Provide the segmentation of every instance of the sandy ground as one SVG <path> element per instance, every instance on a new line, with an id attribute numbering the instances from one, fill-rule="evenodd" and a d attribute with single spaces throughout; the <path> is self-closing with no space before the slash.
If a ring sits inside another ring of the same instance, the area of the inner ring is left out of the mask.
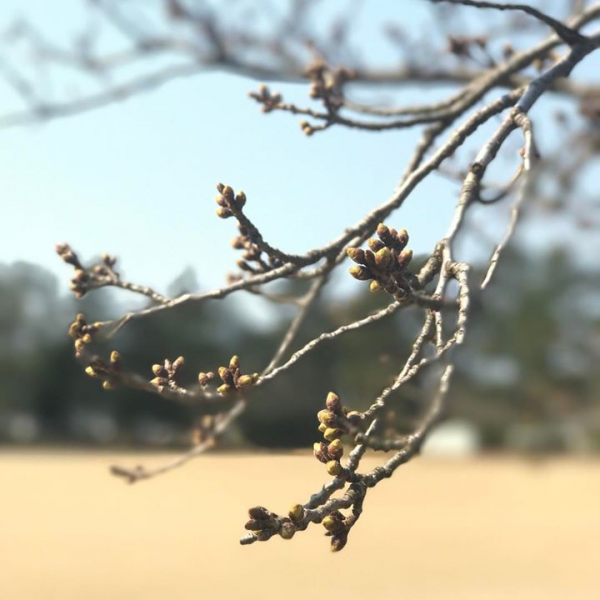
<path id="1" fill-rule="evenodd" d="M 332 555 L 318 525 L 289 541 L 278 539 L 248 547 L 238 546 L 247 508 L 260 503 L 280 512 L 317 490 L 324 479 L 323 468 L 310 457 L 294 455 L 214 455 L 201 458 L 181 470 L 131 487 L 107 475 L 108 464 L 159 464 L 166 457 L 80 453 L 0 453 L 0 599 L 5 600 L 270 599 L 448 599 L 575 600 L 600 598 L 600 461 L 549 460 L 537 464 L 518 459 L 485 458 L 469 461 L 418 459 L 368 495 L 364 513 L 345 551 Z"/>

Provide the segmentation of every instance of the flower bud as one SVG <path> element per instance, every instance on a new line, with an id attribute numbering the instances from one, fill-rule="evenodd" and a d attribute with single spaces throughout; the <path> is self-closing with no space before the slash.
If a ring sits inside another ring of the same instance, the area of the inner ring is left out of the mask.
<path id="1" fill-rule="evenodd" d="M 99 377 L 99 374 L 91 365 L 85 368 L 85 373 L 89 376 L 93 378 L 95 378 Z"/>
<path id="2" fill-rule="evenodd" d="M 375 261 L 379 269 L 386 271 L 392 264 L 393 262 L 393 256 L 391 251 L 386 246 L 375 253 Z"/>
<path id="3" fill-rule="evenodd" d="M 341 473 L 342 469 L 342 467 L 339 461 L 335 460 L 330 460 L 332 461 L 327 462 L 326 467 L 327 473 L 332 476 L 336 476 Z"/>
<path id="4" fill-rule="evenodd" d="M 322 520 L 322 524 L 327 531 L 332 531 L 336 528 L 338 523 L 336 519 L 330 515 L 328 515 Z"/>
<path id="5" fill-rule="evenodd" d="M 288 540 L 292 539 L 296 531 L 296 528 L 293 523 L 285 521 L 287 522 L 283 522 L 279 531 L 279 534 L 283 539 Z"/>
<path id="6" fill-rule="evenodd" d="M 239 191 L 241 192 L 238 192 L 235 198 L 235 201 L 238 208 L 239 209 L 243 208 L 247 200 L 246 195 L 243 191 Z"/>
<path id="7" fill-rule="evenodd" d="M 404 268 L 408 266 L 412 259 L 413 255 L 413 251 L 409 249 L 406 249 L 398 254 L 396 261 L 399 268 Z"/>
<path id="8" fill-rule="evenodd" d="M 219 207 L 216 211 L 217 216 L 221 218 L 225 219 L 229 218 L 233 216 L 233 214 L 228 208 L 224 207 Z"/>
<path id="9" fill-rule="evenodd" d="M 288 512 L 290 518 L 294 521 L 300 521 L 304 516 L 305 512 L 304 507 L 300 504 L 295 504 L 290 508 L 289 513 Z"/>
<path id="10" fill-rule="evenodd" d="M 401 229 L 403 230 L 398 231 L 396 235 L 396 248 L 399 250 L 403 250 L 406 246 L 409 240 L 409 236 L 407 230 L 405 229 Z"/>
<path id="11" fill-rule="evenodd" d="M 237 386 L 241 388 L 251 386 L 254 382 L 252 376 L 248 375 L 241 375 L 237 380 Z"/>
<path id="12" fill-rule="evenodd" d="M 248 513 L 251 518 L 256 519 L 267 519 L 271 513 L 264 507 L 260 506 L 256 506 L 249 509 Z"/>
<path id="13" fill-rule="evenodd" d="M 333 392 L 329 392 L 326 399 L 326 406 L 328 410 L 335 414 L 340 414 L 342 409 L 342 405 L 339 396 Z"/>
<path id="14" fill-rule="evenodd" d="M 367 241 L 367 243 L 370 249 L 374 252 L 376 252 L 385 247 L 383 243 L 381 241 L 374 238 L 372 238 Z"/>
<path id="15" fill-rule="evenodd" d="M 225 199 L 230 202 L 233 201 L 234 197 L 234 192 L 230 185 L 225 185 L 221 191 L 222 194 Z"/>
<path id="16" fill-rule="evenodd" d="M 368 268 L 361 266 L 356 265 L 349 268 L 349 272 L 354 278 L 360 281 L 366 281 L 372 278 L 372 276 Z"/>
<path id="17" fill-rule="evenodd" d="M 331 411 L 326 409 L 322 409 L 317 413 L 317 417 L 320 423 L 327 425 L 332 425 L 335 421 L 335 415 Z"/>
<path id="18" fill-rule="evenodd" d="M 342 432 L 340 430 L 333 428 L 327 428 L 324 433 L 323 435 L 324 439 L 330 442 L 331 442 L 335 439 L 339 438 Z"/>
<path id="19" fill-rule="evenodd" d="M 355 262 L 359 264 L 364 264 L 364 250 L 359 248 L 349 247 L 346 251 L 348 257 Z"/>

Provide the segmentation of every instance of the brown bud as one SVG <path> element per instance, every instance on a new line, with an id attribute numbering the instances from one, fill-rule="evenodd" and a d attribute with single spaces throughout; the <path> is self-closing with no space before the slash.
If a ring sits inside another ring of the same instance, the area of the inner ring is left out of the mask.
<path id="1" fill-rule="evenodd" d="M 227 204 L 225 198 L 220 194 L 215 196 L 215 201 L 220 207 L 227 208 Z"/>
<path id="2" fill-rule="evenodd" d="M 218 368 L 218 373 L 220 378 L 224 381 L 231 378 L 231 373 L 229 369 L 226 367 L 222 366 Z"/>
<path id="3" fill-rule="evenodd" d="M 150 384 L 156 387 L 162 387 L 168 384 L 168 380 L 166 378 L 162 377 L 156 377 L 151 380 L 150 379 Z"/>
<path id="4" fill-rule="evenodd" d="M 346 251 L 348 257 L 353 261 L 359 264 L 364 264 L 364 251 L 360 248 L 349 247 Z"/>
<path id="5" fill-rule="evenodd" d="M 252 376 L 248 375 L 243 375 L 238 378 L 236 382 L 238 387 L 242 388 L 250 386 L 254 383 Z"/>
<path id="6" fill-rule="evenodd" d="M 376 252 L 385 247 L 383 243 L 381 241 L 374 238 L 370 238 L 367 243 L 370 249 L 374 252 Z"/>
<path id="7" fill-rule="evenodd" d="M 399 250 L 403 250 L 406 246 L 409 240 L 409 236 L 407 230 L 403 229 L 396 233 L 396 248 Z"/>
<path id="8" fill-rule="evenodd" d="M 332 537 L 331 542 L 330 548 L 332 552 L 337 552 L 343 549 L 347 543 L 348 537 L 348 532 L 344 531 Z"/>
<path id="9" fill-rule="evenodd" d="M 216 211 L 217 216 L 224 219 L 229 218 L 233 216 L 233 214 L 229 209 L 224 207 L 219 207 Z"/>
<path id="10" fill-rule="evenodd" d="M 260 531 L 264 523 L 264 521 L 255 519 L 250 519 L 245 523 L 244 528 L 248 530 L 255 531 Z"/>
<path id="11" fill-rule="evenodd" d="M 225 187 L 226 186 L 222 183 L 218 183 L 216 186 L 216 189 L 220 192 L 218 193 L 222 193 Z"/>
<path id="12" fill-rule="evenodd" d="M 322 423 L 326 425 L 330 425 L 334 424 L 335 420 L 335 415 L 330 411 L 326 409 L 322 409 L 317 413 L 317 417 L 320 423 Z"/>
<path id="13" fill-rule="evenodd" d="M 398 268 L 404 268 L 408 266 L 412 259 L 413 255 L 413 250 L 407 249 L 399 253 L 396 260 Z"/>
<path id="14" fill-rule="evenodd" d="M 222 194 L 225 199 L 230 202 L 233 201 L 234 197 L 234 190 L 229 185 L 225 185 L 221 191 Z"/>
<path id="15" fill-rule="evenodd" d="M 177 371 L 183 365 L 185 361 L 184 357 L 180 356 L 173 362 L 172 367 L 174 371 Z"/>
<path id="16" fill-rule="evenodd" d="M 372 276 L 368 268 L 361 266 L 355 265 L 357 266 L 350 267 L 349 272 L 354 278 L 360 281 L 366 281 L 372 278 Z"/>
<path id="17" fill-rule="evenodd" d="M 390 235 L 389 229 L 385 224 L 381 223 L 377 226 L 376 232 L 377 234 L 384 243 L 385 244 L 386 243 L 386 239 L 389 239 L 389 235 Z"/>
<path id="18" fill-rule="evenodd" d="M 373 269 L 377 269 L 378 267 L 377 263 L 375 259 L 375 254 L 370 250 L 366 250 L 364 254 L 365 256 L 365 264 L 369 267 Z"/>
<path id="19" fill-rule="evenodd" d="M 339 396 L 333 392 L 329 392 L 326 399 L 326 406 L 328 410 L 335 414 L 341 414 L 342 406 Z"/>
<path id="20" fill-rule="evenodd" d="M 235 198 L 235 200 L 236 204 L 239 209 L 243 208 L 247 200 L 246 195 L 243 191 L 239 191 L 241 192 L 238 192 Z"/>
<path id="21" fill-rule="evenodd" d="M 296 528 L 293 523 L 287 521 L 283 522 L 279 531 L 279 535 L 286 540 L 292 539 L 296 531 Z"/>
<path id="22" fill-rule="evenodd" d="M 256 506 L 249 509 L 249 516 L 254 519 L 266 519 L 270 516 L 270 512 L 264 507 L 260 506 Z"/>
<path id="23" fill-rule="evenodd" d="M 333 455 L 336 454 L 340 453 L 340 457 L 343 452 L 343 445 L 342 440 L 338 438 L 331 442 L 327 448 L 328 452 Z"/>

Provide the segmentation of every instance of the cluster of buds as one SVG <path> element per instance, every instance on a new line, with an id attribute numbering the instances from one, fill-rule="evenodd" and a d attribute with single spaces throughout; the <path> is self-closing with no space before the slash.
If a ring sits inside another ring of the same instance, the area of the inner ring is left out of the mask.
<path id="1" fill-rule="evenodd" d="M 234 217 L 238 220 L 239 235 L 232 239 L 231 244 L 234 249 L 243 251 L 241 259 L 237 261 L 237 265 L 241 270 L 253 273 L 265 272 L 281 265 L 281 260 L 264 253 L 260 246 L 262 236 L 258 230 L 242 212 L 246 202 L 246 195 L 242 190 L 236 194 L 230 186 L 220 183 L 216 185 L 219 193 L 214 199 L 219 206 L 216 212 L 219 217 L 224 219 Z"/>
<path id="2" fill-rule="evenodd" d="M 259 373 L 249 374 L 241 374 L 239 356 L 235 355 L 231 358 L 228 367 L 222 366 L 218 368 L 218 373 L 223 383 L 217 388 L 217 392 L 223 396 L 233 391 L 239 391 L 249 387 L 257 381 L 259 377 Z M 200 375 L 210 375 L 201 373 Z"/>
<path id="3" fill-rule="evenodd" d="M 257 92 L 250 92 L 248 95 L 262 105 L 262 113 L 268 113 L 278 108 L 278 107 L 282 101 L 282 95 L 278 92 L 272 93 L 266 84 L 260 84 Z"/>
<path id="4" fill-rule="evenodd" d="M 219 193 L 215 198 L 215 200 L 219 207 L 215 213 L 221 218 L 226 219 L 239 214 L 242 210 L 246 202 L 246 195 L 242 190 L 236 194 L 235 193 L 231 186 L 218 183 L 216 187 Z"/>
<path id="5" fill-rule="evenodd" d="M 149 382 L 161 392 L 167 387 L 172 390 L 176 391 L 180 389 L 180 387 L 177 383 L 176 379 L 178 372 L 184 363 L 184 358 L 181 356 L 173 361 L 166 359 L 164 360 L 163 364 L 156 364 L 152 365 L 152 371 L 155 377 Z"/>
<path id="6" fill-rule="evenodd" d="M 263 507 L 258 506 L 249 509 L 249 515 L 250 519 L 245 523 L 245 529 L 252 531 L 258 541 L 266 541 L 275 535 L 279 535 L 284 539 L 288 540 L 293 537 L 298 528 L 294 523 L 291 516 L 283 517 L 269 511 Z"/>
<path id="7" fill-rule="evenodd" d="M 343 104 L 343 87 L 345 83 L 355 77 L 354 72 L 343 67 L 336 69 L 329 67 L 326 63 L 319 59 L 310 64 L 304 72 L 305 77 L 311 80 L 309 95 L 312 99 L 320 99 L 324 101 L 327 107 L 331 110 L 338 110 Z"/>
<path id="8" fill-rule="evenodd" d="M 113 284 L 120 279 L 114 268 L 117 258 L 104 253 L 101 258 L 101 262 L 87 269 L 83 266 L 78 257 L 68 244 L 63 243 L 55 245 L 55 249 L 60 258 L 66 263 L 74 267 L 75 271 L 74 275 L 70 283 L 70 289 L 78 299 L 82 298 L 89 290 Z"/>
<path id="9" fill-rule="evenodd" d="M 122 367 L 122 360 L 118 351 L 113 350 L 110 355 L 108 363 L 98 358 L 92 360 L 90 364 L 86 367 L 85 372 L 88 376 L 97 379 L 102 379 L 102 387 L 106 390 L 110 390 L 114 389 Z"/>
<path id="10" fill-rule="evenodd" d="M 81 357 L 84 351 L 86 345 L 91 343 L 93 339 L 93 335 L 99 330 L 100 326 L 96 323 L 92 324 L 88 324 L 83 314 L 79 313 L 69 327 L 69 335 L 74 341 L 75 354 L 77 358 Z"/>
<path id="11" fill-rule="evenodd" d="M 331 551 L 336 552 L 342 550 L 347 543 L 350 524 L 344 515 L 339 510 L 333 511 L 322 520 L 322 524 L 326 530 L 326 536 L 331 536 Z"/>
<path id="12" fill-rule="evenodd" d="M 406 249 L 409 237 L 405 229 L 398 231 L 381 223 L 377 228 L 378 239 L 373 238 L 368 240 L 369 249 L 364 250 L 360 248 L 348 247 L 347 254 L 357 265 L 350 268 L 350 274 L 359 281 L 366 281 L 371 280 L 370 287 L 371 291 L 384 290 L 398 300 L 404 300 L 409 296 L 411 289 L 419 286 L 416 277 L 407 269 L 413 257 L 412 250 Z"/>
<path id="13" fill-rule="evenodd" d="M 357 411 L 349 411 L 342 404 L 338 395 L 330 391 L 326 400 L 326 408 L 320 411 L 317 415 L 319 422 L 319 429 L 327 443 L 321 442 L 314 443 L 313 450 L 316 459 L 325 464 L 328 474 L 337 477 L 348 478 L 352 475 L 349 470 L 342 467 L 340 462 L 344 451 L 341 436 L 362 426 L 363 420 L 363 414 Z"/>
<path id="14" fill-rule="evenodd" d="M 454 56 L 472 58 L 473 56 L 472 50 L 475 48 L 486 51 L 489 40 L 486 36 L 448 36 L 448 44 L 447 48 L 449 53 L 456 55 Z"/>

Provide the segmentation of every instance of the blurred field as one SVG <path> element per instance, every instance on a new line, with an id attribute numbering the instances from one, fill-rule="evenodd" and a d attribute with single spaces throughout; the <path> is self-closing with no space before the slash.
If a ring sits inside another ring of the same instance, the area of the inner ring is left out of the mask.
<path id="1" fill-rule="evenodd" d="M 343 553 L 331 554 L 319 525 L 288 542 L 278 539 L 244 548 L 238 545 L 247 508 L 260 503 L 280 512 L 317 489 L 323 481 L 323 470 L 311 457 L 295 455 L 214 455 L 201 458 L 186 468 L 130 487 L 108 475 L 109 464 L 159 464 L 164 456 L 42 452 L 17 453 L 4 451 L 0 456 L 0 558 L 0 599 L 5 600 L 270 599 L 317 599 L 330 597 L 371 600 L 396 598 L 425 599 L 600 599 L 600 463 L 592 461 L 552 460 L 536 463 L 515 459 L 486 458 L 466 461 L 419 459 L 406 466 L 367 497 L 366 510 Z"/>

